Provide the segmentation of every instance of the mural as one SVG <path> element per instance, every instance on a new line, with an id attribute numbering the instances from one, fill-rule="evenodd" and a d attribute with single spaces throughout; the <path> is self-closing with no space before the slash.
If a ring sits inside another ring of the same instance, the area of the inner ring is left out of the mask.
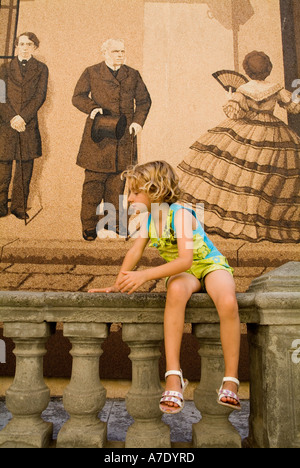
<path id="1" fill-rule="evenodd" d="M 299 142 L 298 104 L 290 99 L 294 92 L 292 85 L 300 77 L 299 4 L 293 0 L 197 0 L 125 1 L 121 4 L 115 0 L 91 1 L 89 7 L 84 1 L 53 0 L 50 6 L 42 0 L 14 0 L 0 3 L 1 94 L 8 93 L 1 101 L 1 172 L 0 230 L 3 236 L 16 231 L 21 238 L 73 239 L 91 241 L 96 239 L 100 202 L 110 202 L 119 210 L 118 198 L 125 190 L 119 174 L 134 162 L 164 159 L 176 167 L 184 185 L 185 200 L 192 203 L 200 201 L 205 204 L 206 231 L 228 238 L 289 243 L 298 242 Z M 228 118 L 215 128 L 215 122 L 220 122 L 224 94 L 212 76 L 217 70 L 224 69 L 245 73 L 242 60 L 253 50 L 265 52 L 273 64 L 272 73 L 263 80 L 251 80 L 234 93 L 223 108 Z M 34 31 L 41 41 L 30 62 L 35 65 L 36 75 L 29 64 L 27 71 L 16 66 L 19 54 L 15 40 L 24 31 Z M 13 88 L 25 93 L 32 111 L 29 124 L 20 111 L 7 117 Z M 34 198 L 39 191 L 44 210 L 32 222 Z M 104 121 L 111 126 L 97 142 L 92 137 L 92 127 L 104 132 Z M 116 136 L 114 132 L 121 116 L 127 119 L 124 134 Z M 33 169 L 33 161 L 41 156 L 41 142 L 43 142 L 43 163 Z M 126 232 L 117 223 L 112 229 L 122 237 Z M 189 145 L 197 138 L 196 142 L 188 154 Z M 83 133 L 83 113 L 87 116 Z M 109 37 L 122 39 L 106 42 Z M 273 145 L 264 146 L 265 140 Z M 267 32 L 272 29 L 272 38 Z"/>

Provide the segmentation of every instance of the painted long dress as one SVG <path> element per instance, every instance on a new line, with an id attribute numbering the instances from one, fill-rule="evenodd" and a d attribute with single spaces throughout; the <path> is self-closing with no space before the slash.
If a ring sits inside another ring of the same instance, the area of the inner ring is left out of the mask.
<path id="1" fill-rule="evenodd" d="M 254 242 L 264 240 L 284 243 L 299 242 L 300 234 L 300 195 L 299 172 L 300 138 L 290 127 L 273 115 L 277 103 L 291 113 L 295 114 L 300 113 L 300 103 L 293 102 L 291 93 L 277 84 L 259 81 L 251 81 L 241 86 L 224 107 L 224 111 L 228 118 L 216 127 L 210 130 L 192 145 L 188 154 L 178 167 L 178 172 L 184 192 L 184 201 L 192 204 L 203 203 L 205 208 L 204 222 L 206 232 L 220 235 L 226 238 L 236 238 Z"/>

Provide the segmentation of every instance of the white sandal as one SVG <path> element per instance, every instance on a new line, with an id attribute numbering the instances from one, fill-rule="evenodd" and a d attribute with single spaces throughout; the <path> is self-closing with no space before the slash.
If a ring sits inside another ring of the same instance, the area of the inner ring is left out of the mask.
<path id="1" fill-rule="evenodd" d="M 231 408 L 238 411 L 241 411 L 240 399 L 239 398 L 235 393 L 229 390 L 225 389 L 223 389 L 223 386 L 224 382 L 228 382 L 229 381 L 234 383 L 238 385 L 238 389 L 240 384 L 239 380 L 233 377 L 224 377 L 220 388 L 219 391 L 217 389 L 218 396 L 217 403 L 223 406 Z M 227 398 L 227 397 L 235 399 L 237 402 L 237 404 L 235 404 L 227 402 L 223 402 L 222 399 L 223 397 Z"/>
<path id="2" fill-rule="evenodd" d="M 165 373 L 165 378 L 171 375 L 175 375 L 179 376 L 181 381 L 182 393 L 174 391 L 165 391 L 162 396 L 159 407 L 162 412 L 168 414 L 176 414 L 180 412 L 184 407 L 184 401 L 183 394 L 188 384 L 189 383 L 187 379 L 183 379 L 182 370 L 178 371 L 176 370 L 172 370 Z M 162 403 L 172 402 L 179 406 L 178 407 L 166 406 L 162 406 Z"/>

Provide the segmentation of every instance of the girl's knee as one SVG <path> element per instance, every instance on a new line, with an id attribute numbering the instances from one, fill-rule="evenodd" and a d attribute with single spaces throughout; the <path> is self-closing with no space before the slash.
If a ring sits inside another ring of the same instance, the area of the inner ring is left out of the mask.
<path id="1" fill-rule="evenodd" d="M 186 301 L 190 298 L 191 294 L 185 283 L 178 278 L 174 278 L 174 279 L 170 278 L 167 289 L 167 296 L 169 299 L 173 299 L 181 301 Z"/>
<path id="2" fill-rule="evenodd" d="M 233 318 L 231 319 L 238 317 L 238 305 L 236 295 L 232 293 L 225 293 L 219 300 L 219 304 L 218 302 L 217 307 L 220 317 Z"/>

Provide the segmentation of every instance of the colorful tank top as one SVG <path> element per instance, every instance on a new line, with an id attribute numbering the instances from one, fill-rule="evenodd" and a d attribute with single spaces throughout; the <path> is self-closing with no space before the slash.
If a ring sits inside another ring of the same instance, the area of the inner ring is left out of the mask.
<path id="1" fill-rule="evenodd" d="M 148 229 L 150 241 L 150 247 L 156 247 L 164 260 L 168 262 L 178 258 L 178 254 L 177 237 L 174 222 L 175 216 L 177 211 L 183 208 L 191 212 L 197 220 L 197 227 L 193 232 L 193 262 L 189 271 L 197 277 L 200 277 L 200 271 L 206 263 L 224 264 L 225 257 L 221 254 L 207 236 L 194 210 L 174 202 L 170 207 L 165 227 L 161 238 L 158 238 L 154 222 L 150 214 L 148 221 Z"/>

